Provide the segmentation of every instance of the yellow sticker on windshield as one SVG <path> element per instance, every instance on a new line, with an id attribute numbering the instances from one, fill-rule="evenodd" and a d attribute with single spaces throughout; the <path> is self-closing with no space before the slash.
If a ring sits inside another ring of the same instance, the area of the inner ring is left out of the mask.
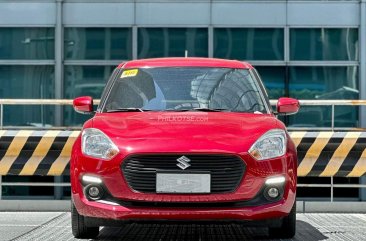
<path id="1" fill-rule="evenodd" d="M 120 78 L 133 77 L 137 75 L 138 73 L 138 69 L 132 69 L 128 70 L 125 70 L 122 74 Z"/>

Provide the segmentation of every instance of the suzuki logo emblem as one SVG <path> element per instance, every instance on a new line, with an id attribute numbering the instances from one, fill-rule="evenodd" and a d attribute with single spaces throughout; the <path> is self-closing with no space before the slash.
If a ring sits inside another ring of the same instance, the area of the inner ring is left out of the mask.
<path id="1" fill-rule="evenodd" d="M 192 165 L 188 163 L 191 161 L 191 160 L 185 156 L 183 156 L 177 159 L 178 163 L 177 165 L 176 163 L 177 166 L 183 170 L 184 170 Z"/>

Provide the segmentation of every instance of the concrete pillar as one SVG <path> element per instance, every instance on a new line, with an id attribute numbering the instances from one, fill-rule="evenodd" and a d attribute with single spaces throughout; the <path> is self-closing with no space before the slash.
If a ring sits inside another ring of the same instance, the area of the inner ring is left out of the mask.
<path id="1" fill-rule="evenodd" d="M 214 49 L 214 45 L 213 32 L 214 32 L 213 27 L 211 24 L 208 28 L 208 57 L 212 58 L 214 53 L 213 54 Z"/>
<path id="2" fill-rule="evenodd" d="M 62 14 L 62 4 L 63 0 L 56 0 L 56 14 L 55 37 L 55 99 L 59 99 L 63 98 L 63 37 Z M 56 107 L 55 120 L 55 126 L 59 126 L 63 125 L 63 109 L 61 106 L 57 106 L 59 107 Z"/>
<path id="3" fill-rule="evenodd" d="M 360 3 L 360 20 L 359 41 L 360 51 L 359 80 L 360 78 L 359 83 L 360 99 L 366 100 L 366 44 L 365 46 L 366 40 L 366 0 L 361 0 Z M 360 126 L 358 127 L 366 128 L 366 106 L 362 106 L 361 108 L 360 106 L 360 114 L 359 118 L 360 122 Z M 366 189 L 364 188 L 360 188 L 360 200 L 365 201 L 366 201 Z M 361 184 L 366 184 L 366 177 L 363 177 L 359 179 Z"/>
<path id="4" fill-rule="evenodd" d="M 138 51 L 137 53 L 138 49 L 137 47 L 138 43 L 138 30 L 136 25 L 132 26 L 132 59 L 137 59 L 138 57 Z"/>
<path id="5" fill-rule="evenodd" d="M 63 28 L 62 24 L 63 20 L 62 16 L 63 0 L 56 0 L 56 14 L 55 37 L 55 99 L 63 99 L 63 47 L 64 43 L 63 38 Z M 55 106 L 55 126 L 63 126 L 63 106 Z M 63 193 L 63 187 L 54 187 L 54 199 L 62 199 Z M 55 177 L 53 182 L 57 183 L 62 182 L 62 176 L 60 177 Z"/>

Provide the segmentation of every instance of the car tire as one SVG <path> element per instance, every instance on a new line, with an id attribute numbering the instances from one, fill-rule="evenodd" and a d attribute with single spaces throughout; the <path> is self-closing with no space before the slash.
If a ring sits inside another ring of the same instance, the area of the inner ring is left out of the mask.
<path id="1" fill-rule="evenodd" d="M 287 239 L 292 238 L 295 236 L 296 232 L 296 202 L 295 202 L 288 216 L 287 216 L 283 218 L 281 226 L 279 227 L 273 228 L 275 227 L 269 227 L 269 236 L 272 238 L 280 238 Z"/>
<path id="2" fill-rule="evenodd" d="M 80 239 L 91 239 L 96 238 L 99 234 L 99 227 L 90 227 L 86 225 L 84 217 L 78 213 L 72 201 L 71 208 L 71 216 L 72 232 L 74 237 Z"/>

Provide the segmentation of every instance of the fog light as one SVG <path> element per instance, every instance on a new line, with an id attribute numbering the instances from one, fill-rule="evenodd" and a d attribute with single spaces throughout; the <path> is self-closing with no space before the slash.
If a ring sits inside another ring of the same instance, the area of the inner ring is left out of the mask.
<path id="1" fill-rule="evenodd" d="M 98 188 L 94 186 L 92 187 L 90 187 L 88 191 L 88 193 L 91 197 L 95 197 L 94 198 L 99 196 L 100 192 Z"/>
<path id="2" fill-rule="evenodd" d="M 95 185 L 89 185 L 88 187 L 87 185 L 85 192 L 88 198 L 92 200 L 97 200 L 101 199 L 104 193 L 102 187 Z"/>
<path id="3" fill-rule="evenodd" d="M 278 188 L 274 187 L 270 187 L 272 188 L 269 188 L 267 192 L 268 196 L 274 199 L 278 197 L 280 192 L 279 192 Z"/>

